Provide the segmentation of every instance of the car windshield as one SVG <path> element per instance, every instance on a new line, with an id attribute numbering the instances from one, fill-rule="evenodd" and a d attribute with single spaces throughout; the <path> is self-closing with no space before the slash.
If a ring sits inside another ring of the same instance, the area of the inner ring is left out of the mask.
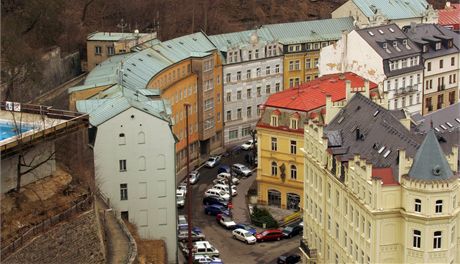
<path id="1" fill-rule="evenodd" d="M 294 229 L 291 227 L 286 227 L 284 230 L 285 231 L 290 232 Z"/>
<path id="2" fill-rule="evenodd" d="M 216 158 L 212 157 L 208 159 L 208 161 L 213 162 L 216 160 L 214 159 Z"/>
<path id="3" fill-rule="evenodd" d="M 250 237 L 253 235 L 251 233 L 247 232 L 243 234 L 245 237 Z"/>
<path id="4" fill-rule="evenodd" d="M 267 235 L 269 233 L 266 231 L 264 231 L 260 234 L 263 236 Z"/>

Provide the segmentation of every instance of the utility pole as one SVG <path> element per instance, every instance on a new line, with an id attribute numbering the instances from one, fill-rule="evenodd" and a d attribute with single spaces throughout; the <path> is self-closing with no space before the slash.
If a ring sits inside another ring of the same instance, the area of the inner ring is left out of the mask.
<path id="1" fill-rule="evenodd" d="M 252 151 L 253 155 L 252 160 L 252 165 L 255 165 L 255 160 L 257 156 L 256 141 L 255 137 L 257 133 L 257 132 L 254 128 L 252 131 L 251 129 L 251 133 L 250 131 L 252 137 L 253 143 Z"/>
<path id="2" fill-rule="evenodd" d="M 186 103 L 184 104 L 186 115 L 186 136 L 187 162 L 186 166 L 187 178 L 187 209 L 188 231 L 188 264 L 192 264 L 193 263 L 192 252 L 192 236 L 191 232 L 192 228 L 192 215 L 191 211 L 192 203 L 191 197 L 192 197 L 191 191 L 190 176 L 190 170 L 189 166 L 190 162 L 189 143 L 189 128 L 188 119 L 189 115 L 188 113 L 190 105 L 190 104 Z"/>

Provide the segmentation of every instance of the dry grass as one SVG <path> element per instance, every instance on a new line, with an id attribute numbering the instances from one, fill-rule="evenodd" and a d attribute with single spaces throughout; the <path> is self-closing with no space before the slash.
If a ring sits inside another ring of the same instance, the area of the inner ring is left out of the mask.
<path id="1" fill-rule="evenodd" d="M 136 241 L 138 250 L 138 260 L 140 264 L 162 264 L 167 263 L 166 259 L 166 248 L 164 240 L 145 240 L 140 238 L 135 225 L 126 221 L 125 223 Z"/>

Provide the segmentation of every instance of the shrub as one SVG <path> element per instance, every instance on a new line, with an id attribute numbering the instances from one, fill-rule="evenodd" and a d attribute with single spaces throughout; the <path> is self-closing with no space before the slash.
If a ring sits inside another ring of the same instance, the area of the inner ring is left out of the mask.
<path id="1" fill-rule="evenodd" d="M 253 213 L 251 215 L 251 222 L 255 225 L 259 227 L 263 227 L 264 222 L 266 224 L 266 228 L 276 228 L 279 226 L 278 223 L 273 217 L 267 209 L 263 208 L 258 208 L 256 205 L 253 209 Z"/>

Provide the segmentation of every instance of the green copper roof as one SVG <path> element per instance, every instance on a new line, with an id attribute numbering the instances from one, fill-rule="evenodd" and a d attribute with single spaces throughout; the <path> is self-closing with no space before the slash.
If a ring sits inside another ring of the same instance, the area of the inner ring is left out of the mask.
<path id="1" fill-rule="evenodd" d="M 427 8 L 429 4 L 427 1 L 423 0 L 352 0 L 361 11 L 368 17 L 374 16 L 378 10 L 382 14 L 390 19 L 398 19 L 409 18 L 422 17 Z"/>
<path id="2" fill-rule="evenodd" d="M 433 130 L 430 130 L 427 134 L 424 140 L 418 149 L 414 158 L 414 162 L 409 172 L 409 177 L 411 178 L 423 180 L 444 180 L 449 178 L 453 176 L 453 173 L 443 152 L 439 144 L 436 136 Z"/>
<path id="3" fill-rule="evenodd" d="M 142 33 L 124 32 L 125 33 L 117 32 L 95 32 L 88 35 L 87 40 L 96 41 L 112 41 L 129 40 L 133 40 L 139 37 L 147 36 L 149 34 L 147 33 Z"/>

